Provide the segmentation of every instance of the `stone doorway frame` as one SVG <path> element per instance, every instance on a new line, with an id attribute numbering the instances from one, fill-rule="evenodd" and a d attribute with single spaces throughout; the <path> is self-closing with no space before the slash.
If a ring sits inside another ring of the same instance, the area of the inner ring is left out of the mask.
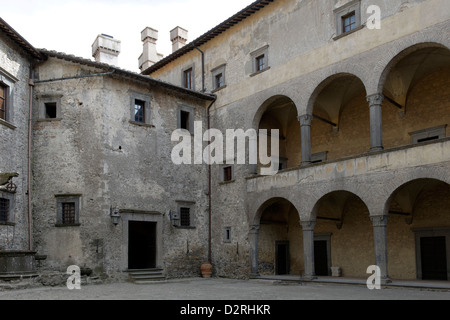
<path id="1" fill-rule="evenodd" d="M 163 255 L 163 214 L 159 212 L 150 211 L 146 211 L 132 210 L 125 209 L 120 211 L 122 218 L 123 224 L 122 247 L 122 268 L 125 272 L 129 271 L 128 266 L 129 256 L 128 258 L 129 242 L 129 221 L 144 222 L 151 222 L 156 223 L 156 269 L 163 269 L 163 263 L 162 259 Z"/>

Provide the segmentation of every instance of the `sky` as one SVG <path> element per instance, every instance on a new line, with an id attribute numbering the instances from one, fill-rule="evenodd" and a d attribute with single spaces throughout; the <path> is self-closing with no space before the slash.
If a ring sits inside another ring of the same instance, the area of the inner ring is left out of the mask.
<path id="1" fill-rule="evenodd" d="M 92 45 L 98 34 L 105 34 L 110 35 L 121 42 L 122 51 L 119 57 L 119 67 L 130 71 L 139 72 L 138 59 L 142 52 L 141 32 L 145 27 L 150 27 L 159 31 L 159 39 L 157 43 L 157 51 L 165 56 L 172 54 L 172 45 L 170 39 L 170 30 L 179 26 L 189 31 L 188 43 L 195 39 L 255 1 L 252 0 L 124 0 L 0 0 L 0 16 L 13 28 L 35 47 L 58 51 L 93 60 L 92 55 Z"/>

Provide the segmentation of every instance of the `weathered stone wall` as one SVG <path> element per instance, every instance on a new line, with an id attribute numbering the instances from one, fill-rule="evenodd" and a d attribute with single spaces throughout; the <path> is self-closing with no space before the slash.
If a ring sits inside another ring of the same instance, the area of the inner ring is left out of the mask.
<path id="1" fill-rule="evenodd" d="M 159 266 L 171 277 L 199 275 L 200 266 L 207 258 L 207 179 L 205 166 L 175 166 L 171 160 L 171 150 L 179 142 L 171 142 L 171 134 L 177 127 L 177 111 L 180 104 L 194 107 L 196 120 L 206 119 L 204 102 L 143 83 L 108 77 L 94 77 L 41 83 L 36 85 L 36 105 L 39 105 L 41 97 L 50 94 L 61 95 L 61 120 L 38 120 L 38 109 L 34 110 L 34 188 L 36 193 L 33 201 L 35 241 L 39 253 L 48 256 L 43 268 L 55 270 L 65 270 L 70 263 L 88 267 L 99 273 L 115 274 L 127 270 L 125 229 L 124 218 L 116 228 L 112 223 L 110 216 L 110 207 L 117 207 L 123 212 L 139 212 L 138 216 L 143 218 L 154 213 L 162 216 L 162 239 L 158 254 L 162 257 Z M 56 195 L 63 194 L 81 194 L 80 226 L 60 228 L 56 227 Z M 39 68 L 39 81 L 62 76 L 66 77 L 100 71 L 75 63 L 52 58 Z M 139 125 L 131 122 L 131 95 L 137 93 L 150 97 L 151 120 L 149 125 Z M 177 229 L 172 227 L 168 212 L 177 210 L 177 200 L 194 202 L 190 219 L 195 229 Z M 189 250 L 185 244 L 189 240 Z"/>
<path id="2" fill-rule="evenodd" d="M 28 164 L 27 160 L 28 140 L 29 87 L 28 82 L 31 62 L 25 53 L 11 40 L 0 33 L 0 80 L 8 85 L 12 84 L 12 91 L 10 97 L 10 108 L 6 122 L 0 120 L 0 171 L 5 172 L 16 172 L 20 176 L 12 180 L 17 186 L 17 190 L 14 196 L 14 209 L 10 214 L 10 222 L 14 225 L 0 225 L 0 250 L 28 250 L 28 211 L 27 200 Z"/>

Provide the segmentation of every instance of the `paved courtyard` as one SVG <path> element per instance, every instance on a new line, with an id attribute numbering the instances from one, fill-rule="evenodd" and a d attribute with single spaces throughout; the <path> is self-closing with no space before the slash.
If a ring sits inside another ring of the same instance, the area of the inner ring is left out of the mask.
<path id="1" fill-rule="evenodd" d="M 393 287 L 372 291 L 361 285 L 330 284 L 316 283 L 299 284 L 257 280 L 244 281 L 225 279 L 187 279 L 155 284 L 140 285 L 129 283 L 122 283 L 98 285 L 85 285 L 79 290 L 70 291 L 66 287 L 40 288 L 21 290 L 8 290 L 0 292 L 0 300 L 179 300 L 202 301 L 215 300 L 228 301 L 251 300 L 450 300 L 450 290 L 403 288 Z"/>

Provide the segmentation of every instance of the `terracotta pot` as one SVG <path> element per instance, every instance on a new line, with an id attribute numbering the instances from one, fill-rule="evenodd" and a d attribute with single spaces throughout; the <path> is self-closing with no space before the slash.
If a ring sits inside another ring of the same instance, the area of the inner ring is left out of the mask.
<path id="1" fill-rule="evenodd" d="M 203 278 L 211 278 L 212 274 L 212 271 L 213 267 L 211 263 L 207 262 L 204 262 L 201 267 L 201 271 Z"/>

